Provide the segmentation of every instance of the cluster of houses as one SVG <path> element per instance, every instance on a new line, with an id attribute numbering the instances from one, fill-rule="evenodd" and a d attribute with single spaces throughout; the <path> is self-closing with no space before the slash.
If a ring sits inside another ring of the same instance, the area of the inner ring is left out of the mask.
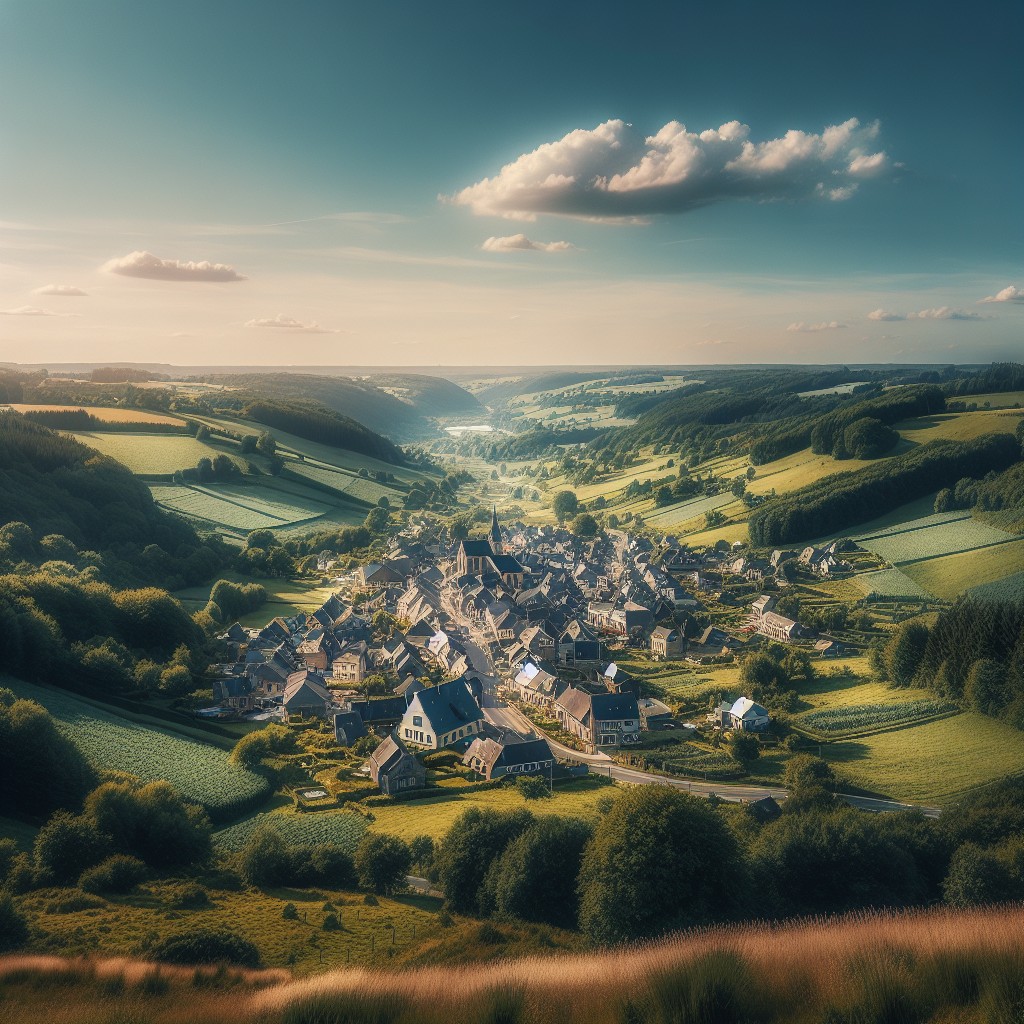
<path id="1" fill-rule="evenodd" d="M 504 535 L 494 512 L 485 538 L 449 540 L 415 531 L 398 536 L 386 556 L 343 577 L 346 596 L 334 595 L 313 612 L 276 618 L 258 630 L 234 624 L 222 635 L 231 657 L 220 668 L 213 692 L 219 706 L 243 713 L 315 716 L 332 722 L 339 742 L 350 744 L 366 734 L 384 737 L 370 761 L 370 773 L 384 793 L 424 784 L 417 751 L 457 748 L 467 765 L 485 777 L 551 769 L 554 759 L 546 741 L 495 730 L 481 711 L 484 683 L 473 666 L 470 649 L 483 646 L 507 693 L 544 713 L 587 749 L 628 746 L 670 714 L 661 702 L 639 699 L 635 686 L 606 658 L 606 644 L 623 639 L 648 646 L 652 658 L 703 663 L 728 658 L 745 641 L 711 624 L 689 638 L 675 625 L 660 625 L 681 609 L 695 610 L 732 575 L 759 582 L 774 577 L 792 557 L 822 576 L 843 570 L 838 542 L 799 553 L 776 551 L 769 559 L 753 560 L 735 550 L 694 552 L 667 536 L 658 543 L 612 529 L 594 540 L 582 540 L 561 527 L 517 525 Z M 800 624 L 775 612 L 775 596 L 765 593 L 750 608 L 746 630 L 785 643 L 808 634 Z M 760 729 L 767 716 L 762 707 L 733 705 L 717 713 L 716 723 L 724 728 Z M 372 622 L 377 611 L 389 612 L 399 624 L 385 641 L 375 640 Z M 389 680 L 390 693 L 372 698 L 359 690 L 370 674 Z"/>

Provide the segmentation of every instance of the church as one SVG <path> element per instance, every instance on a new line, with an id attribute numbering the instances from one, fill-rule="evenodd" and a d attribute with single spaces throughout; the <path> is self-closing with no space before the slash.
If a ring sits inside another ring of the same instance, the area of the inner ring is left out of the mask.
<path id="1" fill-rule="evenodd" d="M 496 513 L 496 507 L 492 507 L 492 518 L 487 537 L 482 540 L 459 540 L 456 550 L 456 570 L 458 575 L 485 576 L 496 573 L 507 587 L 518 589 L 523 586 L 524 569 L 517 559 L 506 551 Z"/>

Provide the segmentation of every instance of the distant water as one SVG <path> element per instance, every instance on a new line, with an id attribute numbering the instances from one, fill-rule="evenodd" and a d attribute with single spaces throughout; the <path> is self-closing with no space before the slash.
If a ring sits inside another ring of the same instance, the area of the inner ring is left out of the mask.
<path id="1" fill-rule="evenodd" d="M 471 425 L 451 426 L 445 428 L 448 433 L 455 435 L 459 435 L 466 432 L 476 432 L 485 433 L 494 431 L 493 425 L 485 424 L 479 424 L 477 425 Z"/>

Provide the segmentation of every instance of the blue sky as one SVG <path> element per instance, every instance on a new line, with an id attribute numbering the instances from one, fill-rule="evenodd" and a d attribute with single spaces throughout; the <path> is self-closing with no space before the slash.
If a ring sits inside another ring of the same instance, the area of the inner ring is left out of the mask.
<path id="1" fill-rule="evenodd" d="M 0 0 L 0 359 L 132 359 L 177 362 L 497 363 L 801 361 L 980 361 L 1019 354 L 1024 323 L 1024 143 L 1020 129 L 1022 12 L 1017 5 L 754 3 L 593 5 L 345 2 Z"/>

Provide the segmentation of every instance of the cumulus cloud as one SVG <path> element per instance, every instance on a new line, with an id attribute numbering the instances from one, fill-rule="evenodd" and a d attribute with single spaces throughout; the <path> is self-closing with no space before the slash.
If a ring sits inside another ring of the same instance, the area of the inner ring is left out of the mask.
<path id="1" fill-rule="evenodd" d="M 73 314 L 60 313 L 32 306 L 27 305 L 11 309 L 0 309 L 0 315 L 11 316 L 54 317 L 63 317 L 75 315 Z"/>
<path id="2" fill-rule="evenodd" d="M 945 306 L 910 312 L 907 319 L 974 321 L 984 319 L 981 314 L 965 310 Z"/>
<path id="3" fill-rule="evenodd" d="M 788 324 L 787 331 L 803 333 L 812 333 L 847 328 L 846 324 L 834 320 L 826 322 L 825 321 L 808 323 L 804 322 L 796 322 Z"/>
<path id="4" fill-rule="evenodd" d="M 531 220 L 544 213 L 608 220 L 681 212 L 725 199 L 821 199 L 839 201 L 850 199 L 861 181 L 886 174 L 892 164 L 885 152 L 876 148 L 880 128 L 877 121 L 864 126 L 855 117 L 815 134 L 792 129 L 780 138 L 751 142 L 749 126 L 733 120 L 717 128 L 694 133 L 675 120 L 645 138 L 629 123 L 612 119 L 592 129 L 578 129 L 518 157 L 495 174 L 442 199 L 470 208 L 476 214 Z"/>
<path id="5" fill-rule="evenodd" d="M 172 281 L 223 282 L 240 281 L 246 279 L 229 265 L 207 261 L 183 261 L 162 259 L 146 251 L 135 251 L 123 257 L 111 259 L 100 268 L 104 272 L 139 278 Z"/>
<path id="6" fill-rule="evenodd" d="M 867 314 L 868 320 L 888 322 L 903 321 L 907 319 L 906 314 L 891 311 L 880 308 L 872 311 Z"/>
<path id="7" fill-rule="evenodd" d="M 540 242 L 532 240 L 522 233 L 512 235 L 506 236 L 491 236 L 482 243 L 481 249 L 486 252 L 499 253 L 523 251 L 535 251 L 549 253 L 565 252 L 576 248 L 568 241 Z"/>
<path id="8" fill-rule="evenodd" d="M 245 326 L 250 327 L 276 329 L 292 333 L 323 334 L 340 333 L 336 330 L 323 327 L 314 321 L 308 322 L 303 322 L 290 317 L 279 314 L 274 317 L 255 318 L 246 322 Z"/>
<path id="9" fill-rule="evenodd" d="M 1010 285 L 993 295 L 988 296 L 980 300 L 981 303 L 995 303 L 999 302 L 1024 303 L 1024 288 L 1020 288 Z"/>
<path id="10" fill-rule="evenodd" d="M 33 294 L 49 296 L 70 297 L 83 297 L 88 294 L 76 286 L 60 284 L 47 284 L 33 290 Z"/>

